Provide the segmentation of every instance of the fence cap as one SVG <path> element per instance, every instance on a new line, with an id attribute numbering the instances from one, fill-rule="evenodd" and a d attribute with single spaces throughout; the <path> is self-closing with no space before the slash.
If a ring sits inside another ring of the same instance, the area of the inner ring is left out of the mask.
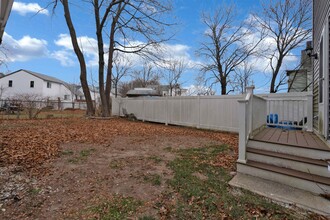
<path id="1" fill-rule="evenodd" d="M 255 88 L 255 86 L 253 85 L 249 86 L 248 87 L 247 85 L 246 90 L 254 90 Z"/>

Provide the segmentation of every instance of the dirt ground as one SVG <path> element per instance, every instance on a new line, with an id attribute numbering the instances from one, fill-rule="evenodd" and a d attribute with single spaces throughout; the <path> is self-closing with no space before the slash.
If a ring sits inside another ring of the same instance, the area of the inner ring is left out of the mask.
<path id="1" fill-rule="evenodd" d="M 144 202 L 133 215 L 133 219 L 146 216 L 160 217 L 161 207 L 156 207 L 168 189 L 167 182 L 173 175 L 167 164 L 176 157 L 175 150 L 179 149 L 200 148 L 212 145 L 226 144 L 231 148 L 224 159 L 213 162 L 234 171 L 237 149 L 238 136 L 233 134 L 156 124 L 128 121 L 124 119 L 98 120 L 78 119 L 49 119 L 45 120 L 18 120 L 0 121 L 0 219 L 87 219 L 100 218 L 100 216 L 85 211 L 97 204 L 111 200 L 115 197 L 131 198 Z"/>

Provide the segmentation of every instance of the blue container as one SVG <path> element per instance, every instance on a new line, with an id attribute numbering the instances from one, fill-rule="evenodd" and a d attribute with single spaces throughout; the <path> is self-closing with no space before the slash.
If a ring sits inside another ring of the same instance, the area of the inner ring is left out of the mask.
<path id="1" fill-rule="evenodd" d="M 267 123 L 270 124 L 278 124 L 278 114 L 269 114 L 271 115 L 267 115 Z"/>

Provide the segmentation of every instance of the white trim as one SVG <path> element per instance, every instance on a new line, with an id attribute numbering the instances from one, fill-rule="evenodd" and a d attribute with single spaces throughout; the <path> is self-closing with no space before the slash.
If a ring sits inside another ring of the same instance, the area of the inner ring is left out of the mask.
<path id="1" fill-rule="evenodd" d="M 2 38 L 5 28 L 6 24 L 10 14 L 14 0 L 1 0 L 0 7 L 0 17 L 1 21 L 0 26 L 0 39 Z M 2 14 L 2 6 L 6 8 L 5 9 L 4 14 Z"/>

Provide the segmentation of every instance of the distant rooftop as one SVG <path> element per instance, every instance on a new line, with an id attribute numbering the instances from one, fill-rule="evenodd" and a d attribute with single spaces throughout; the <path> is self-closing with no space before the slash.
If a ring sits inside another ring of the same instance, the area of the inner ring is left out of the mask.
<path id="1" fill-rule="evenodd" d="M 138 88 L 140 89 L 129 90 L 126 95 L 129 97 L 146 96 L 160 96 L 159 92 L 155 90 L 148 88 Z"/>

